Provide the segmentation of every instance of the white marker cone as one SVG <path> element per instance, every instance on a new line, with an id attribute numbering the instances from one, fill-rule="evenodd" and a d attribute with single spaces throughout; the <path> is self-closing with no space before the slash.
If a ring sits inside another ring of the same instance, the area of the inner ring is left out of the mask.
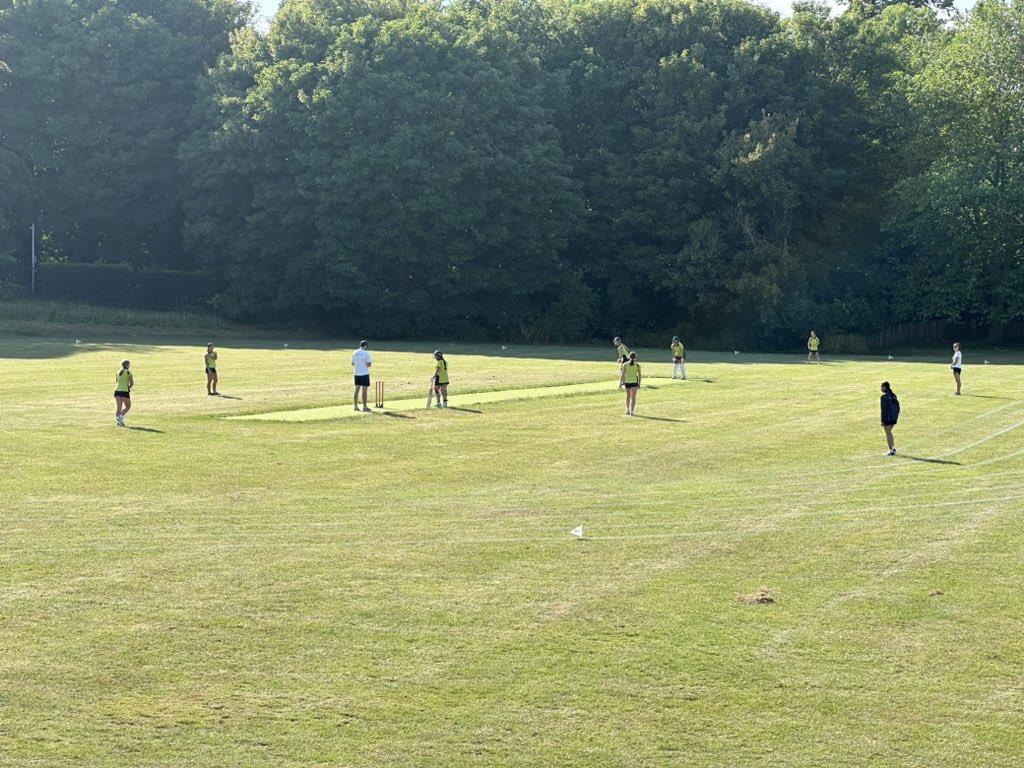
<path id="1" fill-rule="evenodd" d="M 581 525 L 570 531 L 570 534 L 580 539 L 584 539 L 584 533 L 583 526 Z"/>
<path id="2" fill-rule="evenodd" d="M 501 349 L 503 351 L 507 350 L 507 346 L 502 344 Z"/>
<path id="3" fill-rule="evenodd" d="M 888 358 L 889 360 L 893 360 L 895 358 L 891 355 L 889 355 Z"/>

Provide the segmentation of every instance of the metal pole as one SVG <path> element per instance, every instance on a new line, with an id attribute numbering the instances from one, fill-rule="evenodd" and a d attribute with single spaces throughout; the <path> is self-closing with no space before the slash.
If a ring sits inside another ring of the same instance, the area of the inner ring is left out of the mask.
<path id="1" fill-rule="evenodd" d="M 36 272 L 36 256 L 35 239 L 36 225 L 33 223 L 30 228 L 31 230 L 31 292 L 33 296 L 35 294 Z"/>

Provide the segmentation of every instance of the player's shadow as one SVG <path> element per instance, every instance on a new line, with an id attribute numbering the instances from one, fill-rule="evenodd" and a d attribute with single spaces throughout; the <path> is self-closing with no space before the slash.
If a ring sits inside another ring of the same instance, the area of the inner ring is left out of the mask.
<path id="1" fill-rule="evenodd" d="M 144 432 L 153 433 L 164 434 L 164 431 L 159 429 L 133 426 L 128 426 L 127 429 L 134 431 L 140 431 Z"/>
<path id="2" fill-rule="evenodd" d="M 1008 401 L 1014 398 L 988 395 L 984 395 L 968 393 L 966 396 L 969 397 L 987 399 L 1004 400 Z"/>
<path id="3" fill-rule="evenodd" d="M 379 411 L 375 413 L 378 415 L 392 418 L 407 419 L 414 419 L 415 417 L 407 414 L 399 413 L 391 411 Z"/>
<path id="4" fill-rule="evenodd" d="M 897 457 L 917 462 L 934 464 L 962 466 L 962 462 L 912 456 L 904 454 L 897 454 Z"/>
<path id="5" fill-rule="evenodd" d="M 663 417 L 650 416 L 644 415 L 638 415 L 634 414 L 634 418 L 660 421 L 676 423 L 687 423 L 686 420 Z"/>
<path id="6" fill-rule="evenodd" d="M 230 400 L 236 400 L 240 401 L 244 399 L 237 396 L 233 396 L 221 394 L 215 395 L 221 399 Z"/>
<path id="7" fill-rule="evenodd" d="M 482 414 L 482 411 L 461 407 L 448 407 L 447 410 L 456 411 L 465 413 L 478 414 Z"/>

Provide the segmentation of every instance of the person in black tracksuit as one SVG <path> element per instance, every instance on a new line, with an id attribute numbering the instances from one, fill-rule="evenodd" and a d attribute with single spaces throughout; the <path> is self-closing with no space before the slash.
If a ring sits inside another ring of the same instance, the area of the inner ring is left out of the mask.
<path id="1" fill-rule="evenodd" d="M 900 404 L 896 395 L 891 389 L 889 382 L 885 381 L 881 385 L 882 394 L 880 399 L 881 413 L 881 423 L 885 433 L 889 450 L 886 455 L 892 456 L 896 454 L 892 430 L 898 421 L 900 410 Z"/>

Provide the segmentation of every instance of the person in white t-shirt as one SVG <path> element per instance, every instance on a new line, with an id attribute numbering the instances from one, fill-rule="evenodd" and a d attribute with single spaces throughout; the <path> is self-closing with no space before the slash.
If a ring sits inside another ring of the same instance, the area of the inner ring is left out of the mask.
<path id="1" fill-rule="evenodd" d="M 953 344 L 953 353 L 951 367 L 956 385 L 956 390 L 955 395 L 961 395 L 961 381 L 962 355 L 959 344 L 958 342 Z"/>
<path id="2" fill-rule="evenodd" d="M 354 381 L 355 385 L 354 396 L 354 411 L 360 411 L 359 403 L 360 391 L 362 395 L 362 412 L 370 412 L 367 403 L 368 391 L 370 384 L 370 368 L 372 364 L 372 359 L 368 349 L 368 341 L 362 340 L 358 349 L 352 353 L 352 364 L 354 368 Z"/>

